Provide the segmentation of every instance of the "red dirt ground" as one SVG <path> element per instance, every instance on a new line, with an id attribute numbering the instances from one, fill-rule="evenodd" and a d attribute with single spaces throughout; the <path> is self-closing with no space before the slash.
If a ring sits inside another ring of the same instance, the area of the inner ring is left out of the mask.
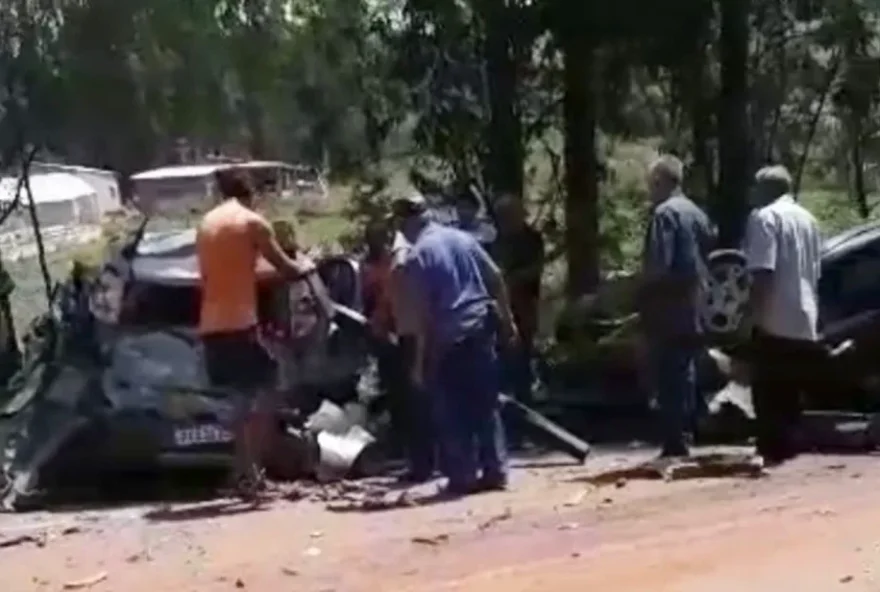
<path id="1" fill-rule="evenodd" d="M 0 517 L 0 571 L 3 591 L 86 589 L 98 592 L 208 592 L 228 590 L 346 592 L 392 590 L 430 591 L 580 592 L 584 590 L 732 592 L 792 589 L 800 592 L 880 589 L 880 463 L 873 457 L 810 457 L 801 458 L 761 479 L 725 479 L 664 482 L 628 481 L 593 489 L 577 479 L 616 459 L 602 456 L 582 467 L 544 465 L 516 470 L 512 491 L 439 504 L 367 513 L 329 512 L 323 503 L 277 501 L 264 510 L 201 517 L 192 514 L 218 505 L 174 505 L 162 521 L 148 518 L 156 507 Z M 22 534 L 45 534 L 45 540 L 3 547 L 3 542 Z"/>

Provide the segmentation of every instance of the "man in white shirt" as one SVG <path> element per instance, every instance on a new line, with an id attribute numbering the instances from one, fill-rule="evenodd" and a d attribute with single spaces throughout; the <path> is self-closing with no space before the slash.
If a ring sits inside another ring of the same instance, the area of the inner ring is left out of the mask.
<path id="1" fill-rule="evenodd" d="M 821 238 L 817 220 L 792 196 L 792 177 L 784 166 L 763 167 L 756 175 L 753 196 L 756 207 L 748 221 L 745 250 L 752 281 L 749 310 L 753 326 L 753 343 L 752 394 L 756 416 L 757 450 L 768 464 L 777 464 L 798 455 L 797 431 L 801 415 L 801 394 L 806 372 L 819 351 L 817 327 L 818 305 L 817 291 L 820 272 Z"/>

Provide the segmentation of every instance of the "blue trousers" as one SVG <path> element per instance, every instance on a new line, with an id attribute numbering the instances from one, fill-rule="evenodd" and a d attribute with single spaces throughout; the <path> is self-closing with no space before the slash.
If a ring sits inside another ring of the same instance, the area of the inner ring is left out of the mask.
<path id="1" fill-rule="evenodd" d="M 429 379 L 429 388 L 435 407 L 441 450 L 441 467 L 452 489 L 471 487 L 479 478 L 489 482 L 504 482 L 507 477 L 506 445 L 500 416 L 499 391 L 499 371 L 494 334 L 487 330 L 444 348 L 437 357 Z"/>
<path id="2" fill-rule="evenodd" d="M 685 443 L 685 435 L 693 430 L 695 424 L 697 407 L 695 355 L 697 351 L 693 348 L 676 346 L 668 343 L 655 342 L 650 345 L 650 352 L 654 381 L 660 413 L 663 444 L 669 446 L 677 446 Z"/>

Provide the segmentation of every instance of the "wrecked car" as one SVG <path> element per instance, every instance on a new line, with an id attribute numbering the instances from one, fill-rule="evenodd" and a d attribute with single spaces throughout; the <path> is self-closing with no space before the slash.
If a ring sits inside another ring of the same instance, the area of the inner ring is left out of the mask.
<path id="1" fill-rule="evenodd" d="M 40 491 L 70 481 L 83 481 L 92 473 L 160 467 L 227 467 L 232 459 L 233 435 L 224 427 L 233 409 L 233 394 L 214 391 L 206 381 L 196 329 L 199 311 L 199 281 L 193 230 L 145 234 L 142 227 L 138 236 L 105 263 L 93 281 L 74 276 L 57 288 L 53 309 L 35 321 L 28 334 L 24 366 L 8 389 L 14 394 L 0 412 L 0 438 L 6 507 L 19 507 L 39 498 Z M 278 429 L 285 430 L 284 418 L 305 418 L 327 401 L 342 405 L 358 399 L 358 384 L 368 365 L 369 344 L 365 321 L 356 308 L 359 297 L 356 264 L 340 256 L 318 262 L 318 273 L 293 282 L 283 280 L 264 260 L 258 267 L 260 331 L 279 365 L 278 387 L 286 399 Z"/>

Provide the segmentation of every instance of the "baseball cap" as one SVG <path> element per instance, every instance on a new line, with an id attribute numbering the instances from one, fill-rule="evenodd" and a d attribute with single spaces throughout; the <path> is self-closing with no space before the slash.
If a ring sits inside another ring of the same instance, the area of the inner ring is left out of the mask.
<path id="1" fill-rule="evenodd" d="M 410 215 L 422 213 L 427 209 L 427 201 L 421 193 L 413 192 L 394 199 L 391 204 L 392 213 L 395 215 Z"/>

